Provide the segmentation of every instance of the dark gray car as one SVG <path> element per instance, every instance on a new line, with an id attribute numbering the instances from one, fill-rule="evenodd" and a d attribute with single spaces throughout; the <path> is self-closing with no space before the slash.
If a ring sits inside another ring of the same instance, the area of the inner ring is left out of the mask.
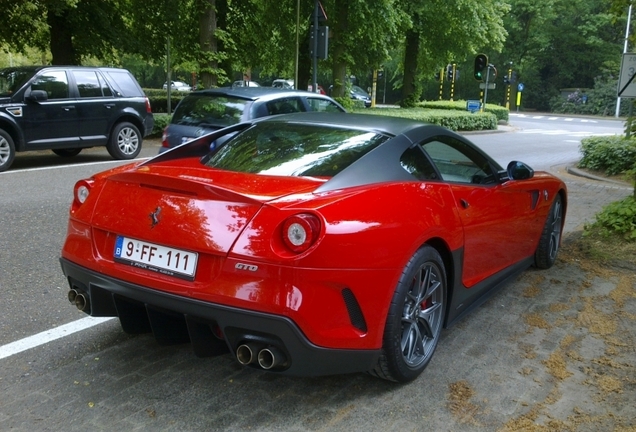
<path id="1" fill-rule="evenodd" d="M 286 89 L 263 87 L 229 87 L 205 90 L 194 92 L 183 98 L 176 108 L 170 123 L 164 130 L 162 144 L 159 153 L 216 130 L 248 120 L 273 115 L 300 112 L 345 112 L 344 108 L 330 97 L 311 92 Z"/>
<path id="2" fill-rule="evenodd" d="M 116 159 L 132 159 L 140 153 L 143 138 L 152 131 L 154 121 L 148 98 L 130 72 L 124 69 L 71 66 L 29 66 L 0 69 L 0 172 L 9 168 L 17 152 L 36 150 L 50 150 L 63 157 L 75 156 L 85 147 L 106 146 L 111 156 Z"/>

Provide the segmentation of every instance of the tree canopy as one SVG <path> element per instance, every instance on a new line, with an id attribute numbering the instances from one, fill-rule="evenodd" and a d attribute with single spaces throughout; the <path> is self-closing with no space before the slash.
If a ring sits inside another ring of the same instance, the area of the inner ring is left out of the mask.
<path id="1" fill-rule="evenodd" d="M 357 84 L 369 85 L 372 70 L 384 68 L 395 98 L 407 105 L 427 96 L 434 85 L 433 74 L 449 63 L 456 63 L 463 72 L 458 82 L 458 92 L 471 96 L 477 87 L 470 75 L 475 53 L 484 52 L 502 70 L 511 64 L 528 85 L 528 101 L 541 108 L 563 87 L 593 87 L 599 76 L 617 74 L 625 27 L 627 9 L 631 0 L 452 0 L 320 0 L 327 19 L 319 24 L 329 26 L 329 56 L 318 61 L 318 74 L 324 86 L 333 85 L 333 95 L 342 96 L 353 75 Z M 309 52 L 309 39 L 314 0 L 99 0 L 0 0 L 5 19 L 0 29 L 0 48 L 13 54 L 41 51 L 39 59 L 56 64 L 77 64 L 90 63 L 121 64 L 137 57 L 136 67 L 165 69 L 169 46 L 171 64 L 181 74 L 197 73 L 201 86 L 224 85 L 238 77 L 246 76 L 291 78 L 298 75 L 298 87 L 303 88 L 310 82 L 312 64 Z"/>

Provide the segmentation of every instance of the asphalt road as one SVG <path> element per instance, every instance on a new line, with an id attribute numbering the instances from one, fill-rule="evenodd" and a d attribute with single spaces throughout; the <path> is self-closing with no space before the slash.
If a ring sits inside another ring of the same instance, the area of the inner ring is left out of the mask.
<path id="1" fill-rule="evenodd" d="M 469 431 L 520 430 L 522 425 L 558 425 L 576 430 L 633 430 L 636 426 L 634 363 L 636 300 L 627 293 L 617 315 L 625 318 L 601 336 L 592 323 L 614 319 L 608 314 L 617 307 L 607 294 L 636 283 L 620 272 L 603 278 L 564 258 L 556 266 L 546 272 L 528 271 L 455 327 L 444 331 L 437 351 L 427 370 L 411 384 L 397 385 L 362 374 L 314 378 L 290 378 L 242 368 L 228 355 L 203 359 L 196 358 L 188 345 L 160 346 L 149 336 L 124 335 L 115 319 L 18 353 L 0 359 L 0 429 L 21 431 L 128 430 L 365 430 Z M 92 150 L 74 159 L 71 163 L 46 154 L 20 155 L 12 171 L 0 175 L 0 354 L 5 346 L 41 332 L 51 331 L 86 318 L 66 301 L 67 287 L 57 261 L 66 230 L 67 213 L 74 181 L 114 165 L 104 150 Z M 604 204 L 631 193 L 631 189 L 571 177 L 548 162 L 569 183 L 573 223 L 567 229 L 573 233 Z M 520 128 L 506 133 L 470 136 L 496 149 L 522 139 Z M 156 143 L 149 143 L 144 151 L 148 155 L 156 154 Z M 508 147 L 496 158 L 508 159 Z M 512 158 L 524 160 L 518 148 Z M 528 154 L 527 143 L 521 149 Z"/>

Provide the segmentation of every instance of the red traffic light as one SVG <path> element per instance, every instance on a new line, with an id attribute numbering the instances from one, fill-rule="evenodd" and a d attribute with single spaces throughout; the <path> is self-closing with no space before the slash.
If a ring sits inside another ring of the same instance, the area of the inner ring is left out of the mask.
<path id="1" fill-rule="evenodd" d="M 479 54 L 475 57 L 474 68 L 474 78 L 479 81 L 484 81 L 484 72 L 488 65 L 488 57 L 484 54 Z"/>

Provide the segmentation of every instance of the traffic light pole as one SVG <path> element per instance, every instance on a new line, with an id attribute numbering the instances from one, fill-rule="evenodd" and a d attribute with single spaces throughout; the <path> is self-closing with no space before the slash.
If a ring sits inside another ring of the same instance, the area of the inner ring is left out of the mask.
<path id="1" fill-rule="evenodd" d="M 511 84 L 512 76 L 512 68 L 509 68 L 508 71 L 508 76 L 507 74 L 508 79 L 506 91 L 506 101 L 505 105 L 508 110 L 510 109 L 510 98 L 511 88 L 512 82 Z"/>
<path id="2" fill-rule="evenodd" d="M 482 111 L 486 111 L 486 105 L 487 101 L 488 89 L 490 73 L 490 68 L 495 66 L 491 65 L 493 64 L 488 64 L 487 69 L 485 85 L 484 94 L 483 104 Z"/>
<path id="3" fill-rule="evenodd" d="M 455 63 L 453 63 L 452 66 L 452 73 L 451 77 L 452 77 L 450 85 L 450 101 L 453 101 L 454 99 L 454 85 L 456 77 L 456 72 L 457 72 Z"/>

